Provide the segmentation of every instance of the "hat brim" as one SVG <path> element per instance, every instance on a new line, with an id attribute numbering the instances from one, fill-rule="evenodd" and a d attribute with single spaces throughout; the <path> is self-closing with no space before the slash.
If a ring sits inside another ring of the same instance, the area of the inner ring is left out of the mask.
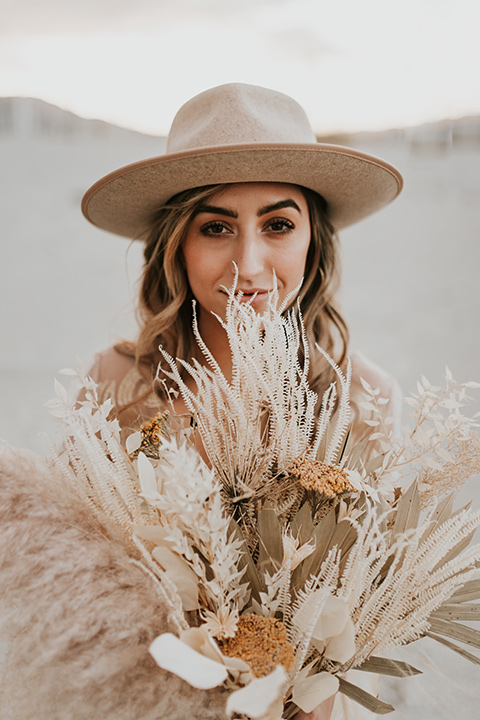
<path id="1" fill-rule="evenodd" d="M 316 191 L 326 200 L 328 216 L 337 230 L 352 224 L 381 209 L 398 195 L 403 185 L 402 176 L 395 167 L 383 160 L 350 148 L 331 144 L 280 144 L 236 145 L 204 148 L 151 158 L 120 168 L 96 182 L 85 194 L 82 201 L 82 210 L 86 218 L 96 226 L 116 234 L 136 239 L 144 238 L 158 209 L 176 194 L 187 189 L 213 184 L 249 182 L 276 182 L 300 185 Z"/>

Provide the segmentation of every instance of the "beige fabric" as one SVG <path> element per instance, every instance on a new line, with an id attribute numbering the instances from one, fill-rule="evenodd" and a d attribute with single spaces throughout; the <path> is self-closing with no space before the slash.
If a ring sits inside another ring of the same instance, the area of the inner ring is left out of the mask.
<path id="1" fill-rule="evenodd" d="M 82 203 L 82 211 L 93 224 L 114 233 L 137 239 L 145 236 L 158 209 L 177 193 L 188 189 L 211 184 L 249 182 L 283 182 L 307 187 L 322 195 L 326 201 L 329 218 L 338 230 L 375 212 L 393 200 L 401 190 L 403 182 L 399 171 L 386 161 L 349 148 L 325 143 L 318 143 L 302 108 L 291 98 L 281 93 L 251 85 L 235 83 L 212 88 L 191 99 L 178 111 L 169 134 L 166 154 L 147 159 L 119 169 L 100 179 L 85 193 Z"/>

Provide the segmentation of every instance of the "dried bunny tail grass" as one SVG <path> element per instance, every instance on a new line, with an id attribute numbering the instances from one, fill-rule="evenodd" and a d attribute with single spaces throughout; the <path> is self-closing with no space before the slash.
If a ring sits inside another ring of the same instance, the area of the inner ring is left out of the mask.
<path id="1" fill-rule="evenodd" d="M 413 421 L 413 427 L 404 427 L 402 436 L 397 438 L 393 436 L 393 429 L 386 433 L 386 439 L 390 445 L 390 450 L 386 453 L 381 471 L 376 475 L 381 479 L 381 473 L 401 474 L 404 478 L 408 475 L 419 475 L 424 487 L 419 488 L 421 496 L 426 491 L 421 503 L 424 507 L 429 504 L 432 494 L 425 485 L 434 486 L 437 480 L 439 494 L 452 490 L 456 491 L 473 474 L 479 471 L 479 458 L 477 429 L 479 413 L 469 416 L 463 410 L 471 400 L 468 393 L 470 388 L 478 389 L 480 384 L 475 382 L 459 383 L 454 380 L 447 367 L 444 386 L 434 386 L 424 377 L 417 384 L 417 392 L 404 398 L 404 402 L 412 408 L 411 417 Z M 437 485 L 433 493 L 437 493 Z"/>
<path id="2" fill-rule="evenodd" d="M 469 437 L 452 442 L 447 450 L 452 459 L 447 461 L 438 469 L 427 467 L 420 471 L 418 477 L 420 500 L 422 508 L 427 507 L 438 501 L 439 498 L 451 492 L 458 492 L 473 475 L 480 473 L 480 438 L 474 433 Z"/>
<path id="3" fill-rule="evenodd" d="M 149 654 L 149 645 L 158 634 L 174 629 L 168 618 L 169 610 L 149 576 L 133 562 L 123 536 L 107 520 L 100 522 L 81 498 L 32 453 L 4 448 L 0 450 L 0 597 L 4 618 L 2 637 L 10 644 L 0 687 L 1 716 L 12 720 L 90 720 L 95 717 L 104 720 L 146 720 L 196 718 L 204 720 L 224 720 L 225 694 L 219 690 L 204 692 L 196 690 L 174 676 L 161 671 Z"/>

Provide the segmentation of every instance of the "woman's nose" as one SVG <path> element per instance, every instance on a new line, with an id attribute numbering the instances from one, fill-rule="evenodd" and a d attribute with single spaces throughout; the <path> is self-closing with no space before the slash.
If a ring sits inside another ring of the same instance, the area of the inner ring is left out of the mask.
<path id="1" fill-rule="evenodd" d="M 238 268 L 239 279 L 243 278 L 247 279 L 252 278 L 261 273 L 264 269 L 265 262 L 264 249 L 261 242 L 254 232 L 244 232 L 238 239 L 234 260 Z"/>

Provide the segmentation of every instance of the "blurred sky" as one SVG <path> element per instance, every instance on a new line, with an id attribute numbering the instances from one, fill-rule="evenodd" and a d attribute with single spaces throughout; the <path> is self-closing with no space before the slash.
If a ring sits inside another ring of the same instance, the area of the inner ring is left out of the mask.
<path id="1" fill-rule="evenodd" d="M 437 119 L 480 113 L 480 45 L 478 38 L 480 7 L 479 0 L 81 0 L 0 0 L 0 96 L 35 96 L 87 117 L 95 117 L 153 134 L 166 134 L 176 110 L 185 100 L 207 88 L 224 82 L 241 81 L 272 87 L 294 96 L 305 108 L 317 133 L 414 125 Z"/>

